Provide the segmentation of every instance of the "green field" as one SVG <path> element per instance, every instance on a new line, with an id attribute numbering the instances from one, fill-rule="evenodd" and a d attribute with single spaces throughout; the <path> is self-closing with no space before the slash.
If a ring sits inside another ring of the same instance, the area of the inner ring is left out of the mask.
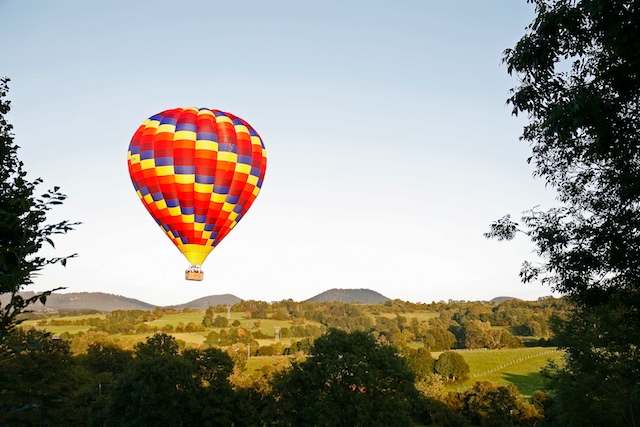
<path id="1" fill-rule="evenodd" d="M 57 317 L 52 317 L 47 319 L 35 320 L 29 320 L 22 323 L 23 326 L 32 326 L 51 333 L 55 335 L 59 335 L 65 332 L 69 332 L 70 334 L 74 334 L 78 332 L 85 332 L 91 329 L 91 326 L 74 325 L 58 326 L 53 326 L 49 325 L 45 326 L 37 326 L 37 322 L 44 320 L 59 320 L 73 322 L 77 320 L 82 320 L 92 318 L 104 319 L 107 316 L 104 314 L 88 314 L 88 315 Z"/>
<path id="2" fill-rule="evenodd" d="M 564 354 L 562 350 L 545 347 L 524 348 L 493 350 L 468 350 L 459 352 L 465 359 L 470 367 L 471 378 L 463 384 L 449 387 L 450 390 L 461 390 L 469 388 L 477 382 L 488 380 L 500 385 L 511 383 L 517 386 L 523 397 L 530 398 L 534 391 L 543 389 L 543 379 L 539 371 L 546 365 L 548 360 L 553 360 L 560 363 Z"/>
<path id="3" fill-rule="evenodd" d="M 175 313 L 165 314 L 160 318 L 146 323 L 151 326 L 156 326 L 159 328 L 169 325 L 176 327 L 179 323 L 188 324 L 189 322 L 193 322 L 197 324 L 201 324 L 204 316 L 204 311 L 191 311 L 189 312 L 179 312 Z"/>

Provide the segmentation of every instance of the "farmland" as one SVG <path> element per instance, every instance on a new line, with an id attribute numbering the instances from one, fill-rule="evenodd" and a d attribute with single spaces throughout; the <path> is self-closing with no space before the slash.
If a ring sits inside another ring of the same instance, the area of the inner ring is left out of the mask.
<path id="1" fill-rule="evenodd" d="M 99 313 L 60 317 L 49 315 L 45 318 L 27 320 L 22 324 L 26 327 L 35 327 L 72 341 L 72 351 L 85 352 L 92 339 L 109 340 L 122 348 L 132 350 L 136 343 L 143 342 L 156 331 L 171 334 L 183 348 L 204 348 L 210 344 L 225 348 L 235 342 L 239 345 L 234 351 L 240 351 L 250 356 L 246 363 L 245 376 L 256 377 L 288 365 L 292 357 L 300 357 L 299 352 L 305 349 L 298 344 L 308 332 L 310 341 L 331 326 L 331 322 L 342 322 L 360 329 L 370 329 L 378 340 L 416 349 L 427 345 L 430 337 L 422 332 L 449 325 L 450 330 L 456 331 L 454 317 L 464 324 L 463 310 L 459 310 L 451 317 L 451 311 L 436 307 L 392 307 L 335 303 L 314 304 L 310 308 L 324 311 L 319 315 L 308 308 L 268 306 L 262 316 L 256 318 L 251 306 L 235 306 L 229 312 L 223 307 L 206 310 L 187 309 L 144 312 Z M 467 390 L 478 381 L 489 380 L 499 385 L 514 384 L 526 398 L 544 386 L 539 370 L 550 360 L 560 361 L 563 353 L 552 347 L 531 346 L 510 348 L 457 350 L 469 365 L 470 377 L 467 381 L 446 387 L 451 391 Z M 125 330 L 114 331 L 105 326 L 116 317 Z M 485 331 L 509 331 L 509 326 L 489 326 Z M 211 323 L 218 322 L 217 326 L 203 327 L 204 316 L 209 316 Z M 435 359 L 448 347 L 431 352 Z M 538 338 L 526 336 L 525 341 L 536 343 Z M 457 338 L 449 332 L 452 346 Z M 499 313 L 499 305 L 493 307 L 493 312 Z M 458 338 L 458 346 L 465 343 Z M 279 333 L 276 346 L 276 329 Z M 469 305 L 462 305 L 469 312 Z M 477 303 L 472 309 L 478 310 Z M 275 313 L 287 313 L 279 316 Z"/>

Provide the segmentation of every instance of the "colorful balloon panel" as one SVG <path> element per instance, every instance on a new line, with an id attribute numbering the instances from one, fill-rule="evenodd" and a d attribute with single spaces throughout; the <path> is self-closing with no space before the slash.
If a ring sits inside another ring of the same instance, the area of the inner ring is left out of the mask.
<path id="1" fill-rule="evenodd" d="M 193 266 L 200 266 L 212 250 L 220 243 L 242 218 L 254 201 L 260 190 L 266 169 L 266 150 L 258 133 L 243 119 L 226 112 L 201 108 L 179 108 L 164 111 L 149 118 L 136 131 L 130 143 L 128 154 L 128 168 L 135 189 L 144 206 L 162 229 Z"/>

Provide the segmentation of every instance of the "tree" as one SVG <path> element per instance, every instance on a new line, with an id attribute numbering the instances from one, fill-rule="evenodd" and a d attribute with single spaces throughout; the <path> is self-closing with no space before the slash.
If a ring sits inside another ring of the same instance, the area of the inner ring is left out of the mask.
<path id="1" fill-rule="evenodd" d="M 448 350 L 454 347 L 456 343 L 456 338 L 454 334 L 447 330 L 441 327 L 433 327 L 428 329 L 425 333 L 424 338 L 424 343 L 425 347 L 432 351 L 437 351 Z"/>
<path id="2" fill-rule="evenodd" d="M 416 389 L 425 397 L 433 399 L 440 401 L 444 401 L 448 394 L 445 382 L 440 374 L 432 373 L 416 380 Z"/>
<path id="3" fill-rule="evenodd" d="M 136 358 L 130 363 L 118 381 L 111 395 L 109 422 L 113 425 L 126 426 L 174 425 L 228 426 L 234 424 L 235 397 L 228 378 L 233 369 L 233 362 L 229 356 L 221 350 L 210 348 L 201 351 L 190 349 L 179 354 L 175 338 L 162 334 L 156 334 L 143 343 L 136 345 Z"/>
<path id="4" fill-rule="evenodd" d="M 435 361 L 431 354 L 431 352 L 424 348 L 415 349 L 407 348 L 405 350 L 405 359 L 408 367 L 414 372 L 417 381 L 422 380 L 426 378 L 434 373 L 434 365 Z"/>
<path id="5" fill-rule="evenodd" d="M 132 361 L 132 352 L 121 348 L 111 343 L 92 342 L 88 347 L 87 352 L 76 357 L 79 367 L 84 369 L 79 370 L 77 374 L 82 383 L 74 397 L 73 406 L 84 410 L 82 425 L 105 425 L 108 419 L 109 402 L 115 385 Z"/>
<path id="6" fill-rule="evenodd" d="M 53 339 L 51 334 L 33 329 L 16 328 L 7 338 L 0 348 L 3 352 L 0 363 L 0 425 L 42 425 L 61 426 L 81 424 L 83 408 L 79 408 L 73 404 L 73 397 L 79 385 L 79 379 L 75 372 L 75 363 L 70 351 L 68 343 L 60 339 Z"/>
<path id="7" fill-rule="evenodd" d="M 578 419 L 588 419 L 590 425 L 608 425 L 597 412 L 603 406 L 615 412 L 615 418 L 635 427 L 640 403 L 640 363 L 637 350 L 640 338 L 640 148 L 640 2 L 631 0 L 534 0 L 537 15 L 515 48 L 506 50 L 504 58 L 509 74 L 516 74 L 521 82 L 509 99 L 514 114 L 526 113 L 530 119 L 521 137 L 531 145 L 532 154 L 528 161 L 535 165 L 535 174 L 557 191 L 559 206 L 548 210 L 533 209 L 522 216 L 522 227 L 508 216 L 493 223 L 487 236 L 510 240 L 520 231 L 530 238 L 543 262 L 539 265 L 526 261 L 520 274 L 524 283 L 537 279 L 569 297 L 576 306 L 564 324 L 577 326 L 575 333 L 565 335 L 567 364 L 554 371 L 557 400 L 565 411 L 564 423 L 579 425 Z M 603 395 L 594 388 L 609 382 L 619 385 Z M 595 395 L 602 400 L 596 405 L 588 404 Z M 568 387 L 572 381 L 584 387 Z"/>
<path id="8" fill-rule="evenodd" d="M 223 327 L 227 327 L 229 322 L 227 318 L 223 316 L 219 315 L 213 320 L 212 325 L 212 326 L 218 328 Z"/>
<path id="9" fill-rule="evenodd" d="M 640 405 L 640 399 L 638 383 L 638 348 L 633 344 L 638 342 L 638 324 L 627 321 L 627 311 L 606 305 L 572 315 L 554 325 L 557 341 L 567 346 L 567 357 L 562 365 L 549 364 L 542 373 L 547 377 L 553 396 L 549 415 L 558 425 L 569 426 L 583 426 L 636 425 L 635 415 Z"/>
<path id="10" fill-rule="evenodd" d="M 38 301 L 45 303 L 47 296 L 57 289 L 41 293 L 25 299 L 18 294 L 24 287 L 31 284 L 34 275 L 48 265 L 59 263 L 65 266 L 68 259 L 76 255 L 49 258 L 37 256 L 37 252 L 46 244 L 54 246 L 52 236 L 66 233 L 78 224 L 65 221 L 52 224 L 47 224 L 47 213 L 54 206 L 59 205 L 66 199 L 57 186 L 39 196 L 35 195 L 36 189 L 43 182 L 39 177 L 33 181 L 27 179 L 23 164 L 19 159 L 17 153 L 18 147 L 14 141 L 13 126 L 7 121 L 6 116 L 10 110 L 10 102 L 7 98 L 9 78 L 0 78 L 0 293 L 4 302 L 0 303 L 0 343 L 7 338 L 7 335 L 19 321 L 16 317 L 26 310 L 28 306 Z"/>
<path id="11" fill-rule="evenodd" d="M 530 120 L 521 137 L 532 145 L 532 155 L 529 159 L 536 167 L 535 175 L 543 178 L 548 185 L 556 189 L 561 206 L 547 211 L 533 210 L 522 217 L 526 233 L 536 245 L 538 254 L 547 259 L 547 263 L 539 267 L 527 262 L 521 274 L 525 282 L 537 278 L 586 305 L 597 305 L 617 292 L 625 292 L 634 297 L 640 285 L 640 206 L 637 202 L 640 198 L 640 137 L 638 97 L 640 93 L 640 6 L 633 0 L 535 0 L 537 16 L 526 34 L 515 47 L 504 52 L 509 74 L 516 73 L 521 82 L 509 100 L 515 114 L 527 113 Z M 510 239 L 518 230 L 518 225 L 507 216 L 493 224 L 487 236 Z"/>
<path id="12" fill-rule="evenodd" d="M 436 373 L 442 376 L 447 381 L 457 382 L 456 381 L 462 382 L 469 378 L 470 367 L 460 354 L 454 351 L 446 351 L 441 354 L 435 362 L 434 368 Z"/>
<path id="13" fill-rule="evenodd" d="M 516 385 L 510 384 L 506 386 L 497 386 L 489 381 L 477 382 L 470 390 L 460 393 L 458 397 L 461 401 L 461 412 L 473 425 L 488 426 L 535 426 L 542 416 L 532 404 L 522 401 Z"/>
<path id="14" fill-rule="evenodd" d="M 411 404 L 416 395 L 414 384 L 414 375 L 394 347 L 377 344 L 370 334 L 358 331 L 350 333 L 332 328 L 327 334 L 316 339 L 311 350 L 312 356 L 301 362 L 294 362 L 290 369 L 277 375 L 273 382 L 273 392 L 278 405 L 277 423 L 286 426 L 384 426 L 412 426 L 410 415 Z"/>
<path id="15" fill-rule="evenodd" d="M 156 333 L 144 342 L 136 343 L 135 348 L 137 357 L 154 356 L 161 356 L 165 355 L 170 356 L 177 355 L 179 350 L 179 346 L 176 340 L 173 336 L 162 333 Z"/>

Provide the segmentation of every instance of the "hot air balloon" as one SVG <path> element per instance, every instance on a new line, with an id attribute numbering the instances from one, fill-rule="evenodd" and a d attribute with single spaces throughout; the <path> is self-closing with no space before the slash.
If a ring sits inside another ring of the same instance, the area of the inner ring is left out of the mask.
<path id="1" fill-rule="evenodd" d="M 144 206 L 164 232 L 191 264 L 185 275 L 187 280 L 203 280 L 202 264 L 209 254 L 227 235 L 243 217 L 254 201 L 261 188 L 266 168 L 266 150 L 258 133 L 244 120 L 229 113 L 217 110 L 190 107 L 167 110 L 152 116 L 143 123 L 134 134 L 128 150 L 128 168 L 133 185 Z"/>

